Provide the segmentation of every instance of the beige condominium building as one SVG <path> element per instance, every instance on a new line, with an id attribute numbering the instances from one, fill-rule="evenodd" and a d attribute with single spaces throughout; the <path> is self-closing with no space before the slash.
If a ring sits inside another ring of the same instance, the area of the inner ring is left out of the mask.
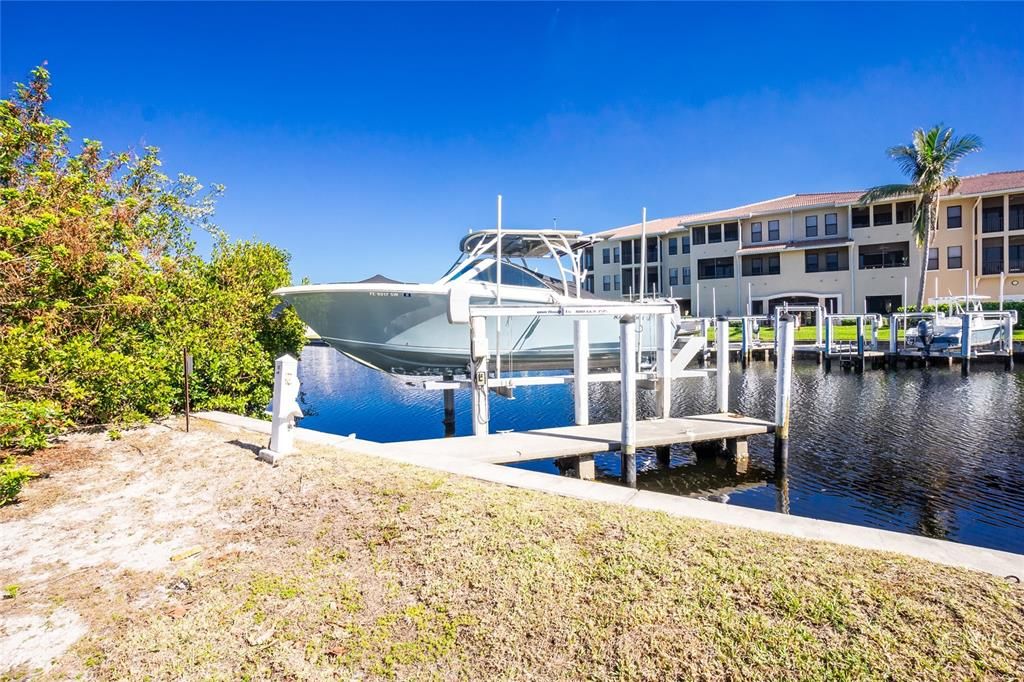
<path id="1" fill-rule="evenodd" d="M 597 233 L 602 239 L 583 258 L 591 273 L 584 285 L 600 298 L 637 298 L 643 282 L 649 295 L 672 297 L 691 315 L 767 314 L 781 303 L 822 305 L 832 312 L 892 312 L 905 303 L 904 294 L 915 303 L 922 255 L 911 231 L 917 197 L 860 205 L 861 191 L 788 195 L 732 208 L 647 221 L 647 246 L 641 245 L 641 224 L 634 224 Z M 972 293 L 998 298 L 1002 278 L 1006 300 L 1024 300 L 1024 171 L 1008 171 L 964 177 L 957 191 L 941 196 L 938 229 L 929 257 L 925 298 Z"/>

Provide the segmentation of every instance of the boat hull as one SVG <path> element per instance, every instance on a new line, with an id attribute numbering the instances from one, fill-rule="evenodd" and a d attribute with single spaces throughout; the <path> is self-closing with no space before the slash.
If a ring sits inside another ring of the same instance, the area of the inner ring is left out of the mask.
<path id="1" fill-rule="evenodd" d="M 453 324 L 448 321 L 448 290 L 430 285 L 390 285 L 373 288 L 357 285 L 319 290 L 316 286 L 282 290 L 279 295 L 294 307 L 300 318 L 328 344 L 359 362 L 389 373 L 403 375 L 423 375 L 466 374 L 469 362 L 469 327 L 465 324 Z M 557 316 L 511 317 L 501 319 L 500 343 L 503 371 L 565 369 L 573 366 L 573 318 Z M 617 367 L 619 325 L 613 317 L 592 318 L 589 328 L 592 367 Z M 549 302 L 550 294 L 541 299 L 532 291 L 521 292 L 517 299 L 514 286 L 503 289 L 503 303 L 511 305 Z M 493 358 L 498 343 L 497 320 L 490 318 L 488 322 L 488 339 Z M 474 304 L 494 303 L 494 297 L 487 289 L 481 288 L 469 301 Z"/>

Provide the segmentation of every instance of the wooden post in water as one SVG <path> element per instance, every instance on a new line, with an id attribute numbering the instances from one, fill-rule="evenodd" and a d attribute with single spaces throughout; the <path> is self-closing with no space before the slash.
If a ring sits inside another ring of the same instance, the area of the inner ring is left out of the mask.
<path id="1" fill-rule="evenodd" d="M 574 375 L 573 379 L 574 393 L 574 413 L 576 425 L 589 425 L 589 356 L 590 352 L 589 341 L 589 325 L 587 319 L 575 319 L 574 324 Z"/>
<path id="2" fill-rule="evenodd" d="M 472 422 L 474 435 L 489 435 L 489 411 L 488 374 L 487 361 L 489 351 L 486 324 L 486 319 L 482 317 L 473 317 L 470 321 L 471 378 L 472 390 Z"/>
<path id="3" fill-rule="evenodd" d="M 636 487 L 636 364 L 636 325 L 634 316 L 626 314 L 620 318 L 620 357 L 621 387 L 621 464 L 623 481 L 627 486 Z"/>
<path id="4" fill-rule="evenodd" d="M 716 326 L 716 348 L 717 410 L 720 414 L 729 412 L 729 323 L 727 318 L 719 315 Z"/>
<path id="5" fill-rule="evenodd" d="M 961 370 L 962 376 L 967 376 L 970 371 L 971 351 L 972 353 L 971 342 L 971 314 L 966 312 L 961 316 L 962 324 L 962 334 L 961 338 L 962 358 Z"/>
<path id="6" fill-rule="evenodd" d="M 778 341 L 778 364 L 776 381 L 775 410 L 775 455 L 777 460 L 788 458 L 788 449 L 792 380 L 792 370 L 795 336 L 794 323 L 791 315 L 787 313 L 779 316 L 779 326 L 775 333 Z"/>

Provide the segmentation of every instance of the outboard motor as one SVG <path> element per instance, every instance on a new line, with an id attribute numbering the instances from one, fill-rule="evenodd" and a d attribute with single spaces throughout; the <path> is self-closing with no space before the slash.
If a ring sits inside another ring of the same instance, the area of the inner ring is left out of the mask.
<path id="1" fill-rule="evenodd" d="M 926 355 L 930 353 L 930 347 L 934 338 L 934 329 L 931 321 L 922 318 L 917 325 L 918 338 L 923 347 L 923 350 Z"/>

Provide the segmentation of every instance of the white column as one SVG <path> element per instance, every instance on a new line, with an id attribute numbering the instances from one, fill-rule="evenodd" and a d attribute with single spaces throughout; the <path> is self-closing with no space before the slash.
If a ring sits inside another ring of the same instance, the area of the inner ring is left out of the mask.
<path id="1" fill-rule="evenodd" d="M 260 450 L 257 457 L 276 466 L 281 458 L 294 452 L 294 439 L 295 419 L 304 416 L 298 404 L 300 384 L 297 374 L 297 360 L 289 355 L 283 355 L 275 361 L 274 383 L 271 413 L 271 436 L 270 447 Z"/>
<path id="2" fill-rule="evenodd" d="M 574 402 L 575 424 L 580 425 L 589 425 L 589 346 L 588 319 L 575 319 L 574 324 Z"/>
<path id="3" fill-rule="evenodd" d="M 621 377 L 620 386 L 621 408 L 621 456 L 623 481 L 629 486 L 635 487 L 636 483 L 636 349 L 636 327 L 635 318 L 631 315 L 624 315 L 620 320 L 620 367 Z"/>
<path id="4" fill-rule="evenodd" d="M 489 351 L 486 327 L 486 318 L 480 317 L 473 317 L 470 322 L 471 344 L 470 342 L 471 358 L 472 410 L 473 435 L 487 435 L 489 431 L 489 401 L 487 360 Z"/>
<path id="5" fill-rule="evenodd" d="M 671 362 L 671 352 L 674 342 L 674 329 L 672 317 L 667 314 L 658 315 L 658 340 L 656 361 L 657 375 L 656 405 L 657 417 L 661 419 L 668 419 L 671 415 L 672 381 Z"/>

